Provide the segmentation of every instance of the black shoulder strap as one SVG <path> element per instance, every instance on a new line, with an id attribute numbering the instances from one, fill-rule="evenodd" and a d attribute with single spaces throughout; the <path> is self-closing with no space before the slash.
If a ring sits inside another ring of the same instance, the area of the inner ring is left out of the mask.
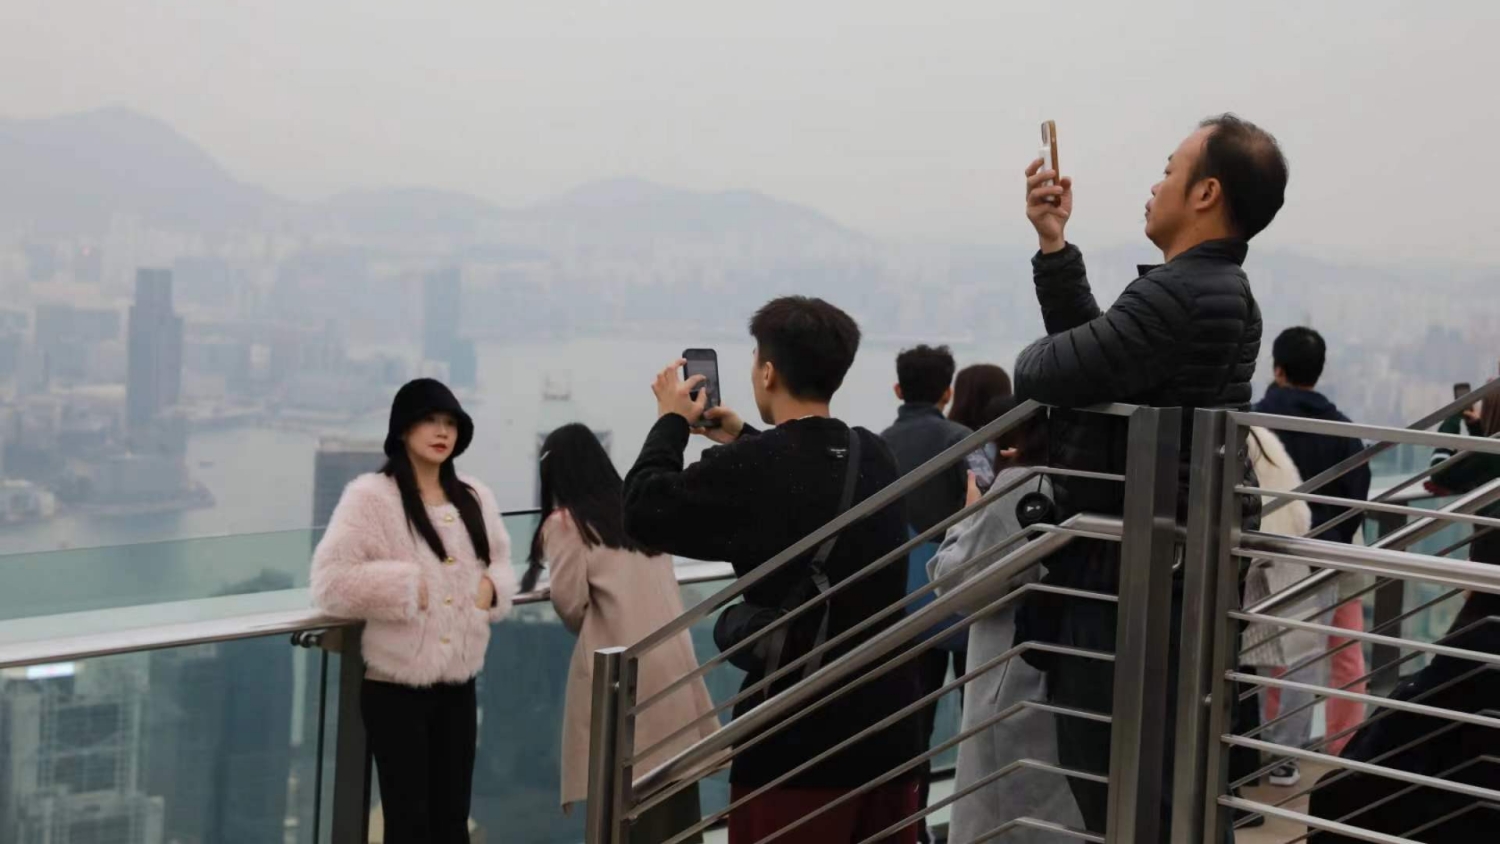
<path id="1" fill-rule="evenodd" d="M 849 444 L 846 455 L 844 482 L 840 503 L 834 519 L 843 514 L 852 506 L 858 480 L 861 456 L 860 437 L 856 429 L 849 427 Z M 836 533 L 819 546 L 809 563 L 810 577 L 815 587 L 817 597 L 821 598 L 831 587 L 824 567 L 832 552 L 840 535 Z M 767 676 L 775 673 L 780 663 L 788 626 L 784 625 L 773 632 L 766 672 Z M 819 611 L 820 619 L 818 631 L 809 649 L 814 651 L 826 641 L 830 613 L 828 603 L 825 599 Z M 805 677 L 821 668 L 822 654 L 812 658 L 801 674 Z"/>

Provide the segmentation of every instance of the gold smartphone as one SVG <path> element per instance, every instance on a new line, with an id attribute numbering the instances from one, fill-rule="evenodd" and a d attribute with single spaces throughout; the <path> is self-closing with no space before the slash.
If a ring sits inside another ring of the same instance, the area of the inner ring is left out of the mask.
<path id="1" fill-rule="evenodd" d="M 1043 169 L 1049 169 L 1060 175 L 1056 126 L 1055 121 L 1048 120 L 1041 122 L 1041 132 L 1042 144 L 1039 157 L 1043 160 Z M 1058 201 L 1057 197 L 1048 197 L 1054 204 Z M 1049 186 L 1055 183 L 1049 179 L 1045 184 Z"/>

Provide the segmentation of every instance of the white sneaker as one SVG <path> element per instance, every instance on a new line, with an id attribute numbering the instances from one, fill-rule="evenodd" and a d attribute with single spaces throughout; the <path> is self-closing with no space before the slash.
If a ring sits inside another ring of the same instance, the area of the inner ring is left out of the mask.
<path id="1" fill-rule="evenodd" d="M 1271 770 L 1268 777 L 1270 785 L 1280 787 L 1291 787 L 1297 785 L 1300 781 L 1300 769 L 1295 761 L 1284 761 Z"/>

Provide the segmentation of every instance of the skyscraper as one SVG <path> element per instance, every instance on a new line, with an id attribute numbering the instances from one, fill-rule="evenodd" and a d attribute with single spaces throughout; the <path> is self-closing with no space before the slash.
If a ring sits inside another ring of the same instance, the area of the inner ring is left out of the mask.
<path id="1" fill-rule="evenodd" d="M 423 295 L 423 356 L 425 360 L 440 362 L 448 366 L 448 379 L 453 386 L 471 387 L 478 383 L 473 344 L 460 336 L 462 293 L 460 271 L 456 268 L 446 268 L 430 275 L 424 280 Z"/>
<path id="2" fill-rule="evenodd" d="M 161 411 L 177 403 L 180 396 L 182 360 L 183 321 L 173 310 L 171 271 L 162 269 L 138 269 L 135 302 L 130 309 L 128 339 L 127 421 L 132 433 L 148 428 Z"/>
<path id="3" fill-rule="evenodd" d="M 379 471 L 385 459 L 382 442 L 373 440 L 353 440 L 331 437 L 320 438 L 315 458 L 312 525 L 316 529 L 325 528 L 346 485 L 360 474 Z"/>

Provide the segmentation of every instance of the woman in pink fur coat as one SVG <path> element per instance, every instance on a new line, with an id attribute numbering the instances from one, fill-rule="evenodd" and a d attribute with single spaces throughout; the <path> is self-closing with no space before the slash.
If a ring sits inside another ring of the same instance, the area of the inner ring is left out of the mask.
<path id="1" fill-rule="evenodd" d="M 466 841 L 477 727 L 474 679 L 483 664 L 492 624 L 508 614 L 516 588 L 509 560 L 509 539 L 500 522 L 498 506 L 489 488 L 456 472 L 453 461 L 473 440 L 473 422 L 447 387 L 431 379 L 417 379 L 400 388 L 393 402 L 384 450 L 388 459 L 381 472 L 362 476 L 349 483 L 313 556 L 311 582 L 314 603 L 331 614 L 365 621 L 361 644 L 367 672 L 361 694 L 362 715 L 380 783 L 387 844 L 442 844 Z"/>

